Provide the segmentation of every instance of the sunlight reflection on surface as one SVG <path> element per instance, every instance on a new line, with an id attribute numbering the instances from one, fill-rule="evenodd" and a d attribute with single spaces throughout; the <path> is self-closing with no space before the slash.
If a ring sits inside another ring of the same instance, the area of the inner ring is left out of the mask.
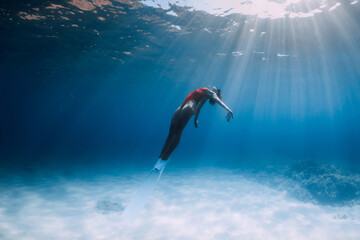
<path id="1" fill-rule="evenodd" d="M 310 17 L 325 10 L 328 11 L 333 11 L 342 4 L 340 3 L 333 3 L 333 1 L 318 0 L 314 1 L 304 0 L 288 0 L 280 1 L 258 0 L 245 0 L 241 1 L 237 0 L 226 0 L 222 1 L 216 0 L 199 1 L 191 0 L 184 0 L 180 1 L 174 0 L 166 1 L 168 0 L 143 0 L 141 2 L 148 6 L 159 7 L 165 9 L 169 9 L 171 5 L 191 7 L 195 10 L 204 11 L 211 14 L 222 16 L 224 16 L 235 13 L 239 13 L 245 15 L 252 15 L 261 18 L 267 18 L 274 19 L 287 17 L 294 18 Z M 354 2 L 351 4 L 355 4 L 358 2 Z"/>

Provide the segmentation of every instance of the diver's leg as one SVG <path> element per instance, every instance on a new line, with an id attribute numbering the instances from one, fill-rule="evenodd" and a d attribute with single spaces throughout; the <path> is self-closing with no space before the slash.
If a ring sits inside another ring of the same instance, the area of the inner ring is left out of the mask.
<path id="1" fill-rule="evenodd" d="M 164 153 L 168 148 L 172 138 L 175 131 L 174 131 L 176 126 L 179 119 L 180 114 L 181 110 L 181 107 L 179 107 L 175 112 L 173 116 L 171 121 L 169 133 L 167 138 L 162 149 L 161 153 L 159 157 L 160 158 L 162 159 Z"/>
<path id="2" fill-rule="evenodd" d="M 166 150 L 162 156 L 162 160 L 167 160 L 172 152 L 173 152 L 179 143 L 181 138 L 182 131 L 176 131 L 173 135 L 171 139 L 171 141 L 168 148 Z"/>
<path id="3" fill-rule="evenodd" d="M 192 116 L 194 115 L 196 107 L 195 104 L 190 103 L 192 104 L 189 104 L 185 105 L 181 111 L 178 121 L 175 127 L 174 131 L 170 140 L 169 145 L 162 155 L 162 160 L 167 160 L 172 152 L 173 152 L 179 143 L 181 138 L 182 132 Z"/>

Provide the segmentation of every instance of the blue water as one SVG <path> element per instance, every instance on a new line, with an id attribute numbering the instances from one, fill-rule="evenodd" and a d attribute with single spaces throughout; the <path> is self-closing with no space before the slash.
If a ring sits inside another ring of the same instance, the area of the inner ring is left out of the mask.
<path id="1" fill-rule="evenodd" d="M 0 239 L 308 239 L 360 239 L 360 204 L 360 126 L 360 3 L 343 1 L 333 9 L 335 1 L 325 1 L 327 7 L 321 9 L 319 1 L 295 5 L 302 11 L 320 8 L 322 12 L 309 17 L 271 19 L 241 14 L 219 16 L 171 4 L 169 9 L 155 8 L 140 2 L 112 1 L 101 7 L 102 0 L 79 6 L 79 1 L 21 1 L 0 4 L 0 125 Z M 215 86 L 222 89 L 223 101 L 233 110 L 234 118 L 229 124 L 225 119 L 226 111 L 219 106 L 204 105 L 199 117 L 199 128 L 195 128 L 191 119 L 155 191 L 140 218 L 133 226 L 119 218 L 129 200 L 157 159 L 167 136 L 172 115 L 189 93 L 198 88 Z M 168 14 L 171 9 L 178 14 Z"/>

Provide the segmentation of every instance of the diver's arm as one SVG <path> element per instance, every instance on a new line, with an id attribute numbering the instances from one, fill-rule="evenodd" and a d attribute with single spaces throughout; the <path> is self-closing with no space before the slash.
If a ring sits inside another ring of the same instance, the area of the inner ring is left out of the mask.
<path id="1" fill-rule="evenodd" d="M 194 121 L 195 127 L 196 129 L 198 126 L 198 116 L 202 107 L 206 101 L 208 99 L 203 99 L 199 104 L 196 109 Z"/>
<path id="2" fill-rule="evenodd" d="M 219 98 L 216 93 L 210 90 L 209 89 L 208 94 L 212 100 L 213 100 L 226 110 L 228 111 L 226 118 L 227 118 L 227 121 L 230 121 L 230 118 L 233 118 L 233 113 L 230 108 L 226 106 L 226 104 L 222 102 Z"/>
<path id="3" fill-rule="evenodd" d="M 213 100 L 226 110 L 229 112 L 233 112 L 230 110 L 231 109 L 227 107 L 219 98 L 216 93 L 210 90 L 209 89 L 208 94 L 212 100 Z"/>

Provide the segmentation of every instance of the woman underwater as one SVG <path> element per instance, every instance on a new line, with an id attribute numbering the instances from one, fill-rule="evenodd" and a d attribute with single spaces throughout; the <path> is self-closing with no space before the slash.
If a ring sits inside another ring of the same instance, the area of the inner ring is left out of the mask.
<path id="1" fill-rule="evenodd" d="M 195 115 L 194 122 L 196 129 L 198 126 L 198 116 L 201 109 L 206 101 L 208 100 L 211 105 L 217 103 L 222 107 L 228 111 L 226 118 L 228 122 L 233 118 L 233 114 L 231 110 L 221 101 L 222 97 L 220 89 L 214 87 L 210 90 L 207 88 L 201 88 L 194 91 L 188 96 L 182 104 L 175 112 L 172 118 L 170 128 L 169 134 L 166 140 L 160 155 L 158 161 L 155 165 L 155 170 L 161 170 L 166 166 L 166 161 L 177 146 L 180 141 L 181 135 L 185 127 L 192 116 Z"/>

